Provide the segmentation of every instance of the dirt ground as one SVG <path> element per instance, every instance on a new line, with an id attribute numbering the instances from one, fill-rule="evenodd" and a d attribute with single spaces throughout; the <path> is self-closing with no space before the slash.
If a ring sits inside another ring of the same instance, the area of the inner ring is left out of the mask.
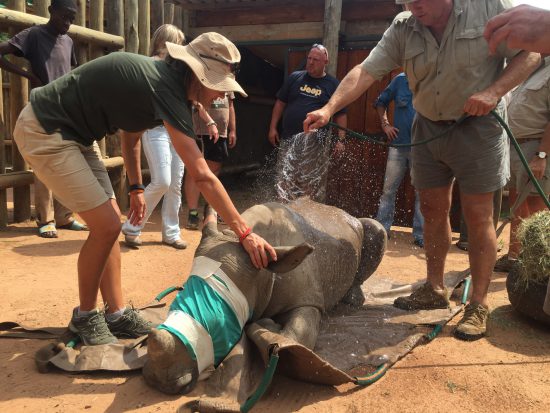
<path id="1" fill-rule="evenodd" d="M 331 413 L 336 412 L 397 411 L 401 412 L 486 411 L 497 412 L 550 411 L 550 330 L 516 315 L 509 303 L 505 286 L 505 274 L 495 273 L 491 284 L 489 298 L 492 311 L 488 324 L 488 337 L 472 343 L 457 340 L 451 336 L 455 318 L 433 342 L 416 348 L 396 365 L 378 382 L 367 388 L 346 385 L 335 388 L 308 384 L 277 376 L 265 397 L 275 402 L 276 408 L 269 408 L 260 402 L 254 411 Z M 115 374 L 104 373 L 71 375 L 61 372 L 42 375 L 36 370 L 33 359 L 35 351 L 46 343 L 40 340 L 0 339 L 0 412 L 13 412 L 174 412 L 187 398 L 164 395 L 148 387 L 139 373 Z M 58 239 L 49 240 L 38 238 L 34 222 L 12 225 L 0 234 L 0 321 L 15 321 L 31 326 L 65 326 L 77 301 L 76 263 L 79 250 L 87 234 L 61 230 Z M 138 250 L 131 250 L 122 245 L 123 286 L 125 297 L 137 305 L 149 302 L 159 292 L 169 286 L 181 284 L 187 275 L 201 233 L 182 230 L 183 238 L 191 243 L 187 250 L 178 251 L 160 244 L 159 215 L 156 211 L 143 233 L 144 245 Z M 412 245 L 411 229 L 395 227 L 381 266 L 373 276 L 411 282 L 423 278 L 425 257 L 422 250 Z M 467 254 L 452 246 L 448 258 L 447 270 L 462 270 L 468 267 Z"/>

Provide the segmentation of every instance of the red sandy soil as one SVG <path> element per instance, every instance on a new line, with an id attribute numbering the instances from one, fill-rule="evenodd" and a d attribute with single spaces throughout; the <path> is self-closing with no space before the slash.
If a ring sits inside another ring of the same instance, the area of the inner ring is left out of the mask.
<path id="1" fill-rule="evenodd" d="M 332 412 L 407 411 L 432 412 L 467 411 L 513 412 L 520 411 L 550 411 L 550 332 L 547 328 L 525 319 L 514 312 L 508 301 L 505 285 L 505 273 L 495 273 L 490 288 L 489 300 L 492 311 L 488 325 L 488 337 L 475 342 L 463 342 L 452 337 L 452 329 L 458 317 L 445 327 L 440 335 L 430 344 L 418 347 L 397 364 L 378 382 L 367 388 L 346 385 L 335 388 L 308 384 L 281 377 L 275 379 L 266 398 L 271 403 L 261 402 L 255 411 L 328 413 Z M 36 350 L 46 343 L 40 340 L 0 339 L 0 412 L 172 412 L 188 399 L 184 397 L 166 396 L 148 387 L 139 373 L 114 374 L 106 373 L 69 375 L 65 373 L 39 374 L 32 359 Z M 6 231 L 0 231 L 0 321 L 16 321 L 31 326 L 65 326 L 77 301 L 76 263 L 79 250 L 86 237 L 86 233 L 60 231 L 58 240 L 38 238 L 35 223 L 11 224 Z M 187 275 L 201 233 L 182 230 L 182 236 L 191 244 L 187 250 L 179 251 L 161 244 L 159 216 L 156 211 L 143 235 L 144 245 L 137 251 L 121 246 L 124 296 L 138 305 L 149 302 L 156 294 L 169 286 L 181 284 Z M 393 232 L 385 258 L 374 276 L 410 282 L 423 278 L 425 263 L 424 251 L 412 245 L 410 229 L 397 227 Z M 448 257 L 447 270 L 462 270 L 468 267 L 467 254 L 452 246 Z"/>

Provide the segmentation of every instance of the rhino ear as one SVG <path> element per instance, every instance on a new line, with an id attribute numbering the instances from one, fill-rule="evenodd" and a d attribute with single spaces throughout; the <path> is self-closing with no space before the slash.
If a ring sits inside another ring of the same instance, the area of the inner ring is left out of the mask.
<path id="1" fill-rule="evenodd" d="M 313 246 L 307 243 L 303 243 L 299 245 L 291 247 L 289 246 L 280 246 L 275 248 L 277 255 L 277 261 L 270 261 L 267 268 L 271 271 L 277 273 L 284 273 L 292 270 L 302 263 L 305 258 L 314 250 Z"/>
<path id="2" fill-rule="evenodd" d="M 202 236 L 204 237 L 215 236 L 219 234 L 217 227 L 217 214 L 215 210 L 207 203 L 204 208 L 203 217 L 204 215 Z"/>

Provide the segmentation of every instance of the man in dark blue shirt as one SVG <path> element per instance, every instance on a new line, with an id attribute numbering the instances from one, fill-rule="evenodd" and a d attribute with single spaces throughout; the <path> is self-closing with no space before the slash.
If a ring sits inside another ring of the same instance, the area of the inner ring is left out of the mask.
<path id="1" fill-rule="evenodd" d="M 323 45 L 314 44 L 308 54 L 306 66 L 306 70 L 293 72 L 286 80 L 277 94 L 277 99 L 273 109 L 268 138 L 273 147 L 280 144 L 277 166 L 279 195 L 284 199 L 307 195 L 320 202 L 324 202 L 326 181 L 326 177 L 332 144 L 330 133 L 317 133 L 315 137 L 300 135 L 300 140 L 295 136 L 303 132 L 303 122 L 309 112 L 321 108 L 327 103 L 339 84 L 338 80 L 324 71 L 329 60 L 327 50 Z M 344 109 L 334 115 L 334 122 L 343 127 L 347 127 L 347 116 Z M 343 140 L 346 133 L 342 130 L 338 130 L 339 139 L 334 148 L 336 153 L 341 153 L 343 149 Z M 282 116 L 283 120 L 281 137 L 278 131 L 277 126 Z M 290 160 L 287 155 L 289 151 L 293 152 L 292 165 L 289 165 Z M 285 162 L 288 167 L 283 171 Z"/>
<path id="2" fill-rule="evenodd" d="M 388 141 L 394 144 L 411 144 L 411 129 L 413 120 L 416 113 L 412 103 L 412 93 L 409 88 L 407 77 L 404 73 L 400 73 L 391 82 L 381 94 L 375 102 L 375 106 L 380 118 L 383 130 L 387 137 Z M 411 152 L 410 147 L 389 147 L 383 191 L 376 219 L 384 226 L 389 236 L 389 232 L 394 218 L 396 193 L 402 181 L 406 171 L 410 166 L 410 160 Z M 418 194 L 415 198 L 415 209 L 413 221 L 413 236 L 415 245 L 423 247 L 423 217 L 420 211 Z M 387 109 L 392 100 L 395 104 L 394 117 L 394 126 L 390 124 L 387 118 Z"/>

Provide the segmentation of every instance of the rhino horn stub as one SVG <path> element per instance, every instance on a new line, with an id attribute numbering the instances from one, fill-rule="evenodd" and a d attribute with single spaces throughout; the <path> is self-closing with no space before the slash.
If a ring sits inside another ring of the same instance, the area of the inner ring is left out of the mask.
<path id="1" fill-rule="evenodd" d="M 304 261 L 303 260 L 316 248 L 307 243 L 303 243 L 297 246 L 280 246 L 275 248 L 277 255 L 277 261 L 272 261 L 269 263 L 267 268 L 271 271 L 277 273 L 283 273 L 291 271 Z"/>

